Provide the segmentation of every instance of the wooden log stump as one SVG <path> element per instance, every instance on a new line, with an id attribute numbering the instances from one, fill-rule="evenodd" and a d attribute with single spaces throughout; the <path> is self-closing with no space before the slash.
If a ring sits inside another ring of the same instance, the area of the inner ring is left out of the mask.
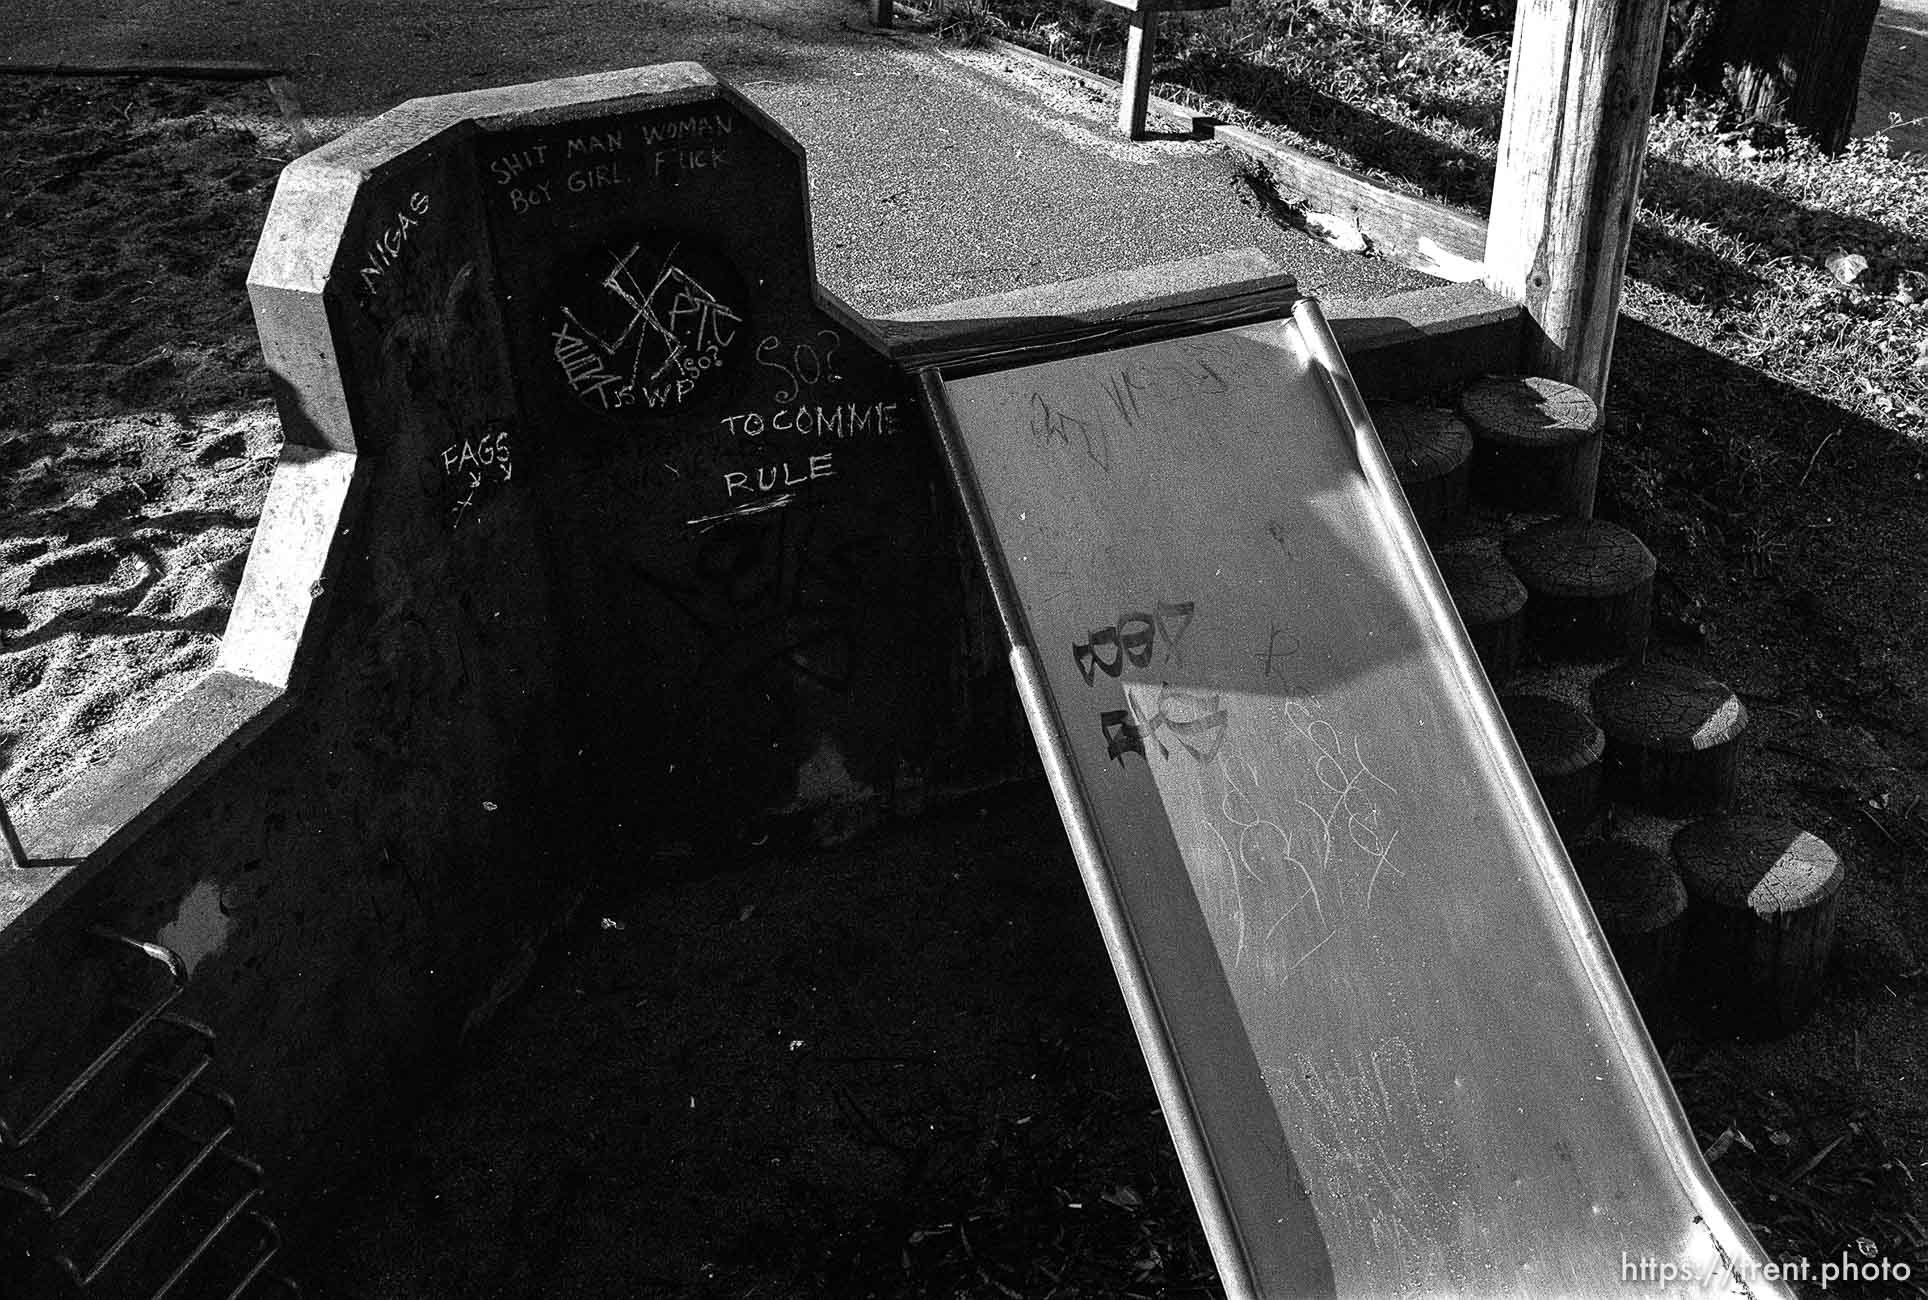
<path id="1" fill-rule="evenodd" d="M 1460 543 L 1440 548 L 1436 555 L 1437 567 L 1490 681 L 1504 684 L 1518 669 L 1523 639 L 1523 613 L 1528 593 L 1494 546 Z"/>
<path id="2" fill-rule="evenodd" d="M 1471 431 L 1455 413 L 1444 409 L 1404 404 L 1375 405 L 1370 412 L 1382 443 L 1417 521 L 1430 537 L 1464 513 L 1468 490 L 1468 467 L 1474 445 Z"/>
<path id="3" fill-rule="evenodd" d="M 1564 837 L 1575 837 L 1591 825 L 1599 811 L 1605 736 L 1584 712 L 1559 700 L 1534 693 L 1502 694 L 1499 702 L 1556 828 Z"/>
<path id="4" fill-rule="evenodd" d="M 1545 378 L 1489 376 L 1471 385 L 1460 397 L 1459 408 L 1475 436 L 1471 481 L 1473 495 L 1503 509 L 1589 517 L 1592 513 L 1602 439 L 1598 406 L 1582 389 Z"/>
<path id="5" fill-rule="evenodd" d="M 1692 668 L 1662 664 L 1645 664 L 1611 669 L 1595 681 L 1590 692 L 1593 709 L 1606 736 L 1603 789 L 1607 797 L 1665 815 L 1681 816 L 1727 810 L 1737 790 L 1740 740 L 1748 723 L 1747 709 L 1727 685 Z"/>
<path id="6" fill-rule="evenodd" d="M 1764 816 L 1713 817 L 1689 824 L 1675 835 L 1671 847 L 1689 897 L 1687 936 L 1690 972 L 1714 1027 L 1743 1036 L 1774 1036 L 1791 1031 L 1805 1020 L 1818 1001 L 1832 948 L 1838 900 L 1845 875 L 1839 856 L 1823 841 L 1793 824 Z"/>
<path id="7" fill-rule="evenodd" d="M 1628 841 L 1601 840 L 1576 848 L 1571 859 L 1629 988 L 1644 1015 L 1653 1020 L 1665 1011 L 1680 966 L 1689 900 L 1684 884 L 1666 857 L 1652 849 Z"/>
<path id="8" fill-rule="evenodd" d="M 1656 559 L 1637 536 L 1620 526 L 1603 521 L 1569 517 L 1549 521 L 1517 533 L 1505 543 L 1504 555 L 1530 594 L 1524 617 L 1527 642 L 1547 657 L 1596 661 L 1618 658 L 1637 659 L 1644 653 L 1651 626 Z"/>

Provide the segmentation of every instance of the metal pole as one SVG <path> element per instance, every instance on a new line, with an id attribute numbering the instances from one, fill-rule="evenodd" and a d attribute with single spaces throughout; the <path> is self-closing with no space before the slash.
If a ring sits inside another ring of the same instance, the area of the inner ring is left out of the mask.
<path id="1" fill-rule="evenodd" d="M 29 865 L 29 861 L 17 831 L 5 807 L 4 801 L 0 801 L 0 840 L 4 840 L 5 847 L 10 859 L 10 866 L 16 869 L 26 869 Z"/>

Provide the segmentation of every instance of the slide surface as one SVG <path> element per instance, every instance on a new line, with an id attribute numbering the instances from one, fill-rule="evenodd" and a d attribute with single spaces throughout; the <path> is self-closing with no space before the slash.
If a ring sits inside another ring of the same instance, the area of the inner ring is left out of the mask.
<path id="1" fill-rule="evenodd" d="M 1314 303 L 1285 320 L 948 381 L 927 372 L 924 389 L 1001 604 L 1021 692 L 1228 1295 L 1275 1296 L 1784 1296 L 1761 1251 L 1710 1178 Z"/>

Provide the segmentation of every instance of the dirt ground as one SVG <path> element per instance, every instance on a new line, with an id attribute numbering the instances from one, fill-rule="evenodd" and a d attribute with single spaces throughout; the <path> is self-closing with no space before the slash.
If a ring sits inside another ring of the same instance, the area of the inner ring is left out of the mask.
<path id="1" fill-rule="evenodd" d="M 583 914 L 526 999 L 462 1071 L 447 1101 L 370 1147 L 381 1173 L 334 1196 L 332 1225 L 289 1261 L 313 1300 L 411 1300 L 416 1297 L 897 1296 L 1201 1296 L 1214 1293 L 1211 1263 L 1049 798 L 1035 786 L 1003 792 L 812 858 L 766 860 L 639 892 L 613 881 Z"/>
<path id="2" fill-rule="evenodd" d="M 707 865 L 676 886 L 637 894 L 614 880 L 442 1104 L 370 1145 L 367 1182 L 329 1196 L 330 1222 L 293 1256 L 319 1296 L 942 1295 L 1186 1295 L 1212 1292 L 1210 1266 L 1047 800 L 1024 788 L 816 860 Z M 1928 632 L 1928 458 L 1918 444 L 1670 336 L 1629 326 L 1619 350 L 1601 511 L 1636 528 L 1661 557 L 1661 653 L 1732 681 L 1755 716 L 1742 808 L 1791 816 L 1839 849 L 1851 873 L 1830 989 L 1811 1025 L 1776 1043 L 1743 1045 L 1687 1031 L 1670 1036 L 1667 1064 L 1703 1143 L 1733 1131 L 1712 1166 L 1771 1253 L 1828 1260 L 1845 1251 L 1908 1262 L 1928 1278 L 1928 890 L 1928 673 L 1919 650 Z M 293 143 L 264 85 L 0 77 L 0 470 L 0 792 L 25 810 L 98 753 L 212 654 L 264 487 L 275 435 L 241 282 L 276 172 Z"/>
<path id="3" fill-rule="evenodd" d="M 1792 819 L 1840 851 L 1848 870 L 1827 994 L 1811 1022 L 1778 1042 L 1745 1044 L 1690 1030 L 1673 1042 L 1664 1059 L 1697 1133 L 1711 1148 L 1732 1128 L 1712 1168 L 1771 1253 L 1820 1261 L 1848 1253 L 1910 1262 L 1916 1282 L 1842 1294 L 1917 1295 L 1928 1258 L 1923 1182 L 1928 1179 L 1928 966 L 1928 896 L 1920 886 L 1928 855 L 1928 673 L 1919 649 L 1928 635 L 1928 448 L 1657 329 L 1623 324 L 1616 357 L 1600 512 L 1632 526 L 1658 555 L 1658 657 L 1699 667 L 1730 682 L 1752 714 L 1738 810 Z"/>

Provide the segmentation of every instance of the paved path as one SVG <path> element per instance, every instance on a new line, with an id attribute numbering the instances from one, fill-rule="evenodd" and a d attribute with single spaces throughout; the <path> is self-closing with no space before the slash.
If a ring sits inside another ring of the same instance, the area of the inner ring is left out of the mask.
<path id="1" fill-rule="evenodd" d="M 1891 114 L 1899 114 L 1904 123 L 1889 132 L 1897 148 L 1928 155 L 1928 0 L 1883 0 L 1863 67 L 1859 106 L 1853 129 L 1855 135 L 1866 135 L 1888 124 Z"/>
<path id="2" fill-rule="evenodd" d="M 330 135 L 407 97 L 678 59 L 697 59 L 748 93 L 804 144 L 811 162 L 820 275 L 826 284 L 872 314 L 1228 249 L 1259 246 L 1318 293 L 1373 294 L 1426 282 L 1402 268 L 1342 254 L 1271 221 L 1250 202 L 1234 157 L 1220 146 L 1175 139 L 1128 145 L 1111 130 L 1112 107 L 1075 83 L 1048 78 L 985 53 L 943 47 L 914 33 L 873 31 L 861 0 L 645 0 L 619 7 L 602 0 L 424 0 L 402 6 L 377 0 L 284 0 L 269 8 L 244 0 L 14 0 L 0 20 L 0 68 L 6 63 L 217 58 L 271 61 L 292 70 L 296 97 L 319 130 Z"/>

